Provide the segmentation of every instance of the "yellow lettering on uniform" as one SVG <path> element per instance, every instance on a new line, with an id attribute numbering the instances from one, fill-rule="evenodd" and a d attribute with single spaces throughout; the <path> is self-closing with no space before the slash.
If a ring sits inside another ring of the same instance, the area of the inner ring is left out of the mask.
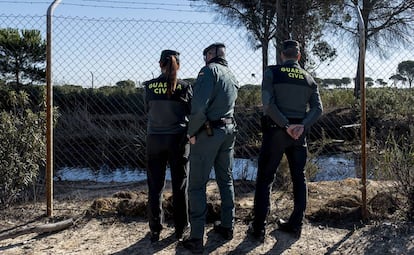
<path id="1" fill-rule="evenodd" d="M 148 85 L 149 89 L 152 89 L 155 94 L 166 94 L 167 90 L 167 82 L 155 82 Z M 179 85 L 180 87 L 182 86 L 180 85 Z"/>
<path id="2" fill-rule="evenodd" d="M 156 88 L 154 90 L 155 95 L 156 94 L 166 94 L 167 90 L 167 88 L 163 88 L 160 87 Z"/>
<path id="3" fill-rule="evenodd" d="M 298 79 L 304 79 L 304 78 L 303 74 L 291 72 L 287 75 L 291 78 Z"/>
<path id="4" fill-rule="evenodd" d="M 181 90 L 182 88 L 181 84 L 177 84 L 177 85 L 176 89 Z"/>
<path id="5" fill-rule="evenodd" d="M 163 83 L 159 82 L 158 85 L 159 88 L 162 88 L 163 87 Z"/>
<path id="6" fill-rule="evenodd" d="M 279 70 L 282 72 L 286 72 L 288 73 L 288 77 L 295 79 L 304 79 L 305 70 L 304 72 L 302 69 L 286 67 L 283 67 Z"/>

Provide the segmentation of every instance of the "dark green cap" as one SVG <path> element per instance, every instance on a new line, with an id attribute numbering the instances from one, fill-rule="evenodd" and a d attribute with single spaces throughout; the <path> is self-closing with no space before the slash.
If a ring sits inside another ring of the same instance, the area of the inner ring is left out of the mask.
<path id="1" fill-rule="evenodd" d="M 284 40 L 282 46 L 283 44 L 282 50 L 284 51 L 288 49 L 293 49 L 291 48 L 299 50 L 300 49 L 300 45 L 298 41 L 294 40 Z"/>
<path id="2" fill-rule="evenodd" d="M 163 50 L 161 53 L 160 59 L 159 62 L 165 62 L 167 61 L 167 57 L 171 56 L 175 56 L 178 64 L 179 62 L 179 55 L 180 53 L 176 51 L 167 49 L 168 50 Z"/>
<path id="3" fill-rule="evenodd" d="M 209 50 L 213 48 L 225 48 L 225 47 L 224 43 L 213 43 L 203 50 L 203 55 L 206 55 Z"/>

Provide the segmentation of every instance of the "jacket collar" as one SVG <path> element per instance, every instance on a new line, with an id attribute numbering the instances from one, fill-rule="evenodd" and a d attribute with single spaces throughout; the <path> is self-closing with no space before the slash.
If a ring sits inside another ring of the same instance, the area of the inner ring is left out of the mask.
<path id="1" fill-rule="evenodd" d="M 228 63 L 224 58 L 220 57 L 215 57 L 211 59 L 207 64 L 213 63 L 217 63 L 225 66 L 228 66 Z"/>
<path id="2" fill-rule="evenodd" d="M 299 65 L 299 64 L 297 60 L 288 59 L 288 61 L 287 59 L 284 63 L 283 61 L 283 65 Z"/>

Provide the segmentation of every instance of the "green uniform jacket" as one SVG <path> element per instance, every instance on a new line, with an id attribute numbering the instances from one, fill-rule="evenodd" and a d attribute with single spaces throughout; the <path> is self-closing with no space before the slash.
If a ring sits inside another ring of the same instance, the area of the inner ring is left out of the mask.
<path id="1" fill-rule="evenodd" d="M 191 137 L 197 134 L 207 120 L 211 121 L 218 120 L 221 118 L 228 118 L 233 117 L 236 98 L 239 85 L 234 75 L 228 67 L 225 59 L 219 57 L 212 59 L 210 63 L 202 68 L 199 73 L 193 88 L 193 96 L 191 104 L 191 113 L 189 118 L 188 135 Z"/>
<path id="2" fill-rule="evenodd" d="M 264 115 L 268 115 L 278 126 L 283 127 L 290 123 L 288 119 L 301 119 L 305 129 L 309 129 L 311 125 L 315 123 L 321 114 L 323 109 L 317 84 L 309 73 L 300 67 L 297 61 L 289 60 L 281 65 L 270 66 L 265 70 L 262 86 L 262 98 Z"/>

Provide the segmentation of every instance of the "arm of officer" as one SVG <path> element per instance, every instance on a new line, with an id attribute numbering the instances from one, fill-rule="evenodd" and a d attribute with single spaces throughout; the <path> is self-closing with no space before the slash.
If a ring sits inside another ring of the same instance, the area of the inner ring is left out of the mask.
<path id="1" fill-rule="evenodd" d="M 145 82 L 143 83 L 144 89 L 143 94 L 144 104 L 144 108 L 145 112 L 148 112 L 149 108 L 149 101 L 148 96 L 149 98 L 148 93 L 148 91 L 147 82 Z"/>
<path id="2" fill-rule="evenodd" d="M 321 115 L 323 110 L 323 107 L 318 88 L 317 84 L 313 80 L 312 88 L 313 86 L 313 91 L 309 100 L 309 110 L 306 115 L 306 116 L 303 121 L 303 125 L 307 131 L 317 120 Z"/>
<path id="3" fill-rule="evenodd" d="M 264 114 L 269 116 L 278 126 L 283 127 L 284 127 L 289 124 L 289 122 L 287 118 L 283 115 L 275 103 L 273 83 L 273 73 L 271 69 L 267 68 L 264 74 L 263 80 L 262 83 L 262 96 L 263 110 Z"/>
<path id="4" fill-rule="evenodd" d="M 191 103 L 191 113 L 189 117 L 188 135 L 191 137 L 195 136 L 196 134 L 204 124 L 207 120 L 206 112 L 210 102 L 214 84 L 213 75 L 211 70 L 206 66 L 201 69 L 199 73 L 193 89 L 193 97 Z"/>

